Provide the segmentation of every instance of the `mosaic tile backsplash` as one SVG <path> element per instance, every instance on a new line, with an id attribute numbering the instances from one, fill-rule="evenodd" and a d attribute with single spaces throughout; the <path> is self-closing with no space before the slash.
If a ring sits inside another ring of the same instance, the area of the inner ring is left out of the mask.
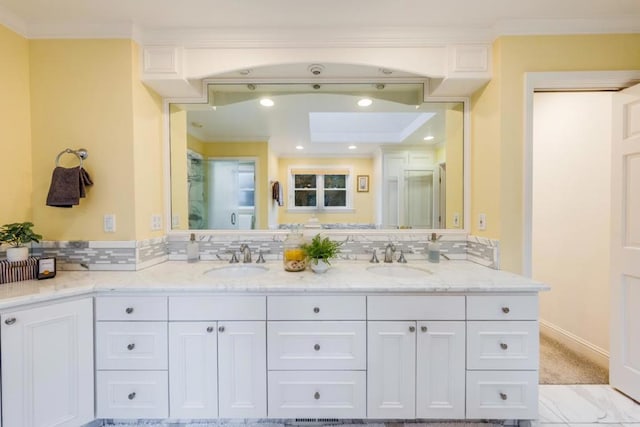
<path id="1" fill-rule="evenodd" d="M 142 269 L 169 260 L 186 260 L 186 244 L 189 238 L 189 233 L 181 233 L 154 239 L 139 241 L 43 241 L 38 244 L 33 244 L 31 252 L 33 256 L 51 256 L 57 259 L 58 270 L 115 270 L 132 271 Z M 344 241 L 341 251 L 340 258 L 344 260 L 370 260 L 375 250 L 379 259 L 382 259 L 386 246 L 391 242 L 395 248 L 395 259 L 402 252 L 407 260 L 425 260 L 428 241 L 428 233 L 369 233 L 362 231 L 347 233 L 341 230 L 335 230 L 335 234 L 330 230 L 323 229 L 322 234 L 336 240 Z M 211 260 L 229 261 L 234 251 L 238 251 L 242 244 L 247 244 L 256 258 L 260 251 L 266 260 L 280 260 L 282 255 L 282 243 L 288 233 L 283 232 L 210 234 L 195 235 L 200 247 L 200 259 L 204 261 Z M 453 260 L 466 259 L 494 269 L 499 269 L 499 241 L 457 233 L 443 235 L 440 241 L 442 254 Z M 309 236 L 313 236 L 318 231 L 314 230 Z M 5 254 L 0 253 L 0 259 Z"/>

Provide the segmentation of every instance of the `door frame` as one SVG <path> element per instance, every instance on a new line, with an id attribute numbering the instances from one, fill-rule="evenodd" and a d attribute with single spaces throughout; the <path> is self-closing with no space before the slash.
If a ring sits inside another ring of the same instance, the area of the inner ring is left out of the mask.
<path id="1" fill-rule="evenodd" d="M 527 277 L 532 277 L 532 213 L 533 137 L 533 104 L 534 92 L 542 90 L 568 91 L 575 90 L 619 90 L 633 85 L 640 82 L 640 70 L 631 71 L 589 71 L 567 72 L 529 72 L 524 75 L 524 112 L 523 183 L 523 240 L 522 263 L 522 274 Z"/>

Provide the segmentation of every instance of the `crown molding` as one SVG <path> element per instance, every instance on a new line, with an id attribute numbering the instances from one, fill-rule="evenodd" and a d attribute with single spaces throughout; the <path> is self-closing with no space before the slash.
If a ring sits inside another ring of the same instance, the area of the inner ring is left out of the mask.
<path id="1" fill-rule="evenodd" d="M 30 39 L 122 39 L 124 38 L 139 41 L 141 34 L 139 29 L 133 24 L 114 24 L 98 23 L 94 24 L 82 23 L 75 23 L 71 24 L 67 23 L 46 23 L 42 24 L 30 24 L 27 26 L 26 37 Z"/>
<path id="2" fill-rule="evenodd" d="M 577 34 L 581 35 L 588 34 L 613 34 L 640 33 L 640 15 L 633 15 L 623 18 L 576 19 L 517 19 L 501 21 L 494 26 L 494 37 L 497 38 L 501 36 L 512 35 L 568 35 Z"/>
<path id="3" fill-rule="evenodd" d="M 27 37 L 27 27 L 25 22 L 20 18 L 12 12 L 5 8 L 4 6 L 0 5 L 0 23 L 9 29 L 18 34 L 24 37 Z"/>

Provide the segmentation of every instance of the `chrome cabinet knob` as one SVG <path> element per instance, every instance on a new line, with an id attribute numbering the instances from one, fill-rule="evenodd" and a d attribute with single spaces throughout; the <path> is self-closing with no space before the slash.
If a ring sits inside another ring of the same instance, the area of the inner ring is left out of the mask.
<path id="1" fill-rule="evenodd" d="M 133 392 L 128 394 L 128 398 L 129 400 L 133 400 L 136 396 L 136 394 L 137 393 Z"/>
<path id="2" fill-rule="evenodd" d="M 500 396 L 501 400 L 505 401 L 505 399 L 506 401 L 508 397 L 506 393 L 500 392 Z"/>
<path id="3" fill-rule="evenodd" d="M 320 398 L 320 394 L 319 392 L 315 392 L 314 397 L 314 399 L 319 400 Z"/>
<path id="4" fill-rule="evenodd" d="M 132 307 L 127 307 L 125 310 L 126 313 L 128 314 L 132 314 L 134 312 L 134 308 Z"/>
<path id="5" fill-rule="evenodd" d="M 127 349 L 131 351 L 132 350 L 135 348 L 135 344 L 133 343 L 131 343 L 127 345 Z"/>
<path id="6" fill-rule="evenodd" d="M 422 326 L 421 329 L 422 332 L 424 333 L 428 331 L 428 330 L 427 326 Z"/>
<path id="7" fill-rule="evenodd" d="M 315 344 L 314 346 L 314 350 L 317 351 L 321 350 L 320 349 L 320 345 L 319 344 Z"/>
<path id="8" fill-rule="evenodd" d="M 223 326 L 219 326 L 218 330 L 221 334 L 222 333 L 225 331 L 225 327 Z"/>
<path id="9" fill-rule="evenodd" d="M 212 333 L 214 329 L 212 326 L 210 326 L 206 328 L 206 330 L 208 333 Z"/>
<path id="10" fill-rule="evenodd" d="M 501 349 L 506 350 L 508 349 L 508 345 L 505 343 L 500 343 L 500 345 Z"/>
<path id="11" fill-rule="evenodd" d="M 509 307 L 505 307 L 507 306 L 503 307 L 502 306 L 502 311 L 504 314 L 508 314 L 510 311 Z"/>
<path id="12" fill-rule="evenodd" d="M 415 332 L 416 329 L 415 326 L 410 326 L 409 329 L 410 332 Z"/>
<path id="13" fill-rule="evenodd" d="M 10 317 L 5 320 L 5 324 L 7 325 L 11 325 L 15 324 L 16 320 L 16 318 L 14 317 Z"/>
<path id="14" fill-rule="evenodd" d="M 316 314 L 320 312 L 320 308 L 318 307 L 314 307 L 313 311 L 315 312 L 313 313 L 317 313 Z"/>

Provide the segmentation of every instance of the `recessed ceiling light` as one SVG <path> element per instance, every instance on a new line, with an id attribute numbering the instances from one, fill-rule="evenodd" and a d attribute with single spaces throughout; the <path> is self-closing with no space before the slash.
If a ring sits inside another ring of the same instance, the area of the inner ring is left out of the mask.
<path id="1" fill-rule="evenodd" d="M 423 138 L 426 141 L 430 141 L 434 139 L 434 136 L 430 135 L 427 136 Z"/>
<path id="2" fill-rule="evenodd" d="M 371 99 L 367 98 L 363 98 L 359 100 L 357 104 L 361 107 L 367 107 L 371 105 L 372 105 L 373 101 Z"/>
<path id="3" fill-rule="evenodd" d="M 347 147 L 349 148 L 347 149 L 352 150 L 354 150 L 358 147 L 355 145 L 351 145 Z"/>
<path id="4" fill-rule="evenodd" d="M 274 106 L 274 101 L 269 98 L 263 98 L 260 100 L 260 104 L 265 107 L 270 107 Z"/>
<path id="5" fill-rule="evenodd" d="M 303 146 L 299 145 L 298 144 L 295 148 L 298 150 L 303 150 L 304 148 Z"/>

